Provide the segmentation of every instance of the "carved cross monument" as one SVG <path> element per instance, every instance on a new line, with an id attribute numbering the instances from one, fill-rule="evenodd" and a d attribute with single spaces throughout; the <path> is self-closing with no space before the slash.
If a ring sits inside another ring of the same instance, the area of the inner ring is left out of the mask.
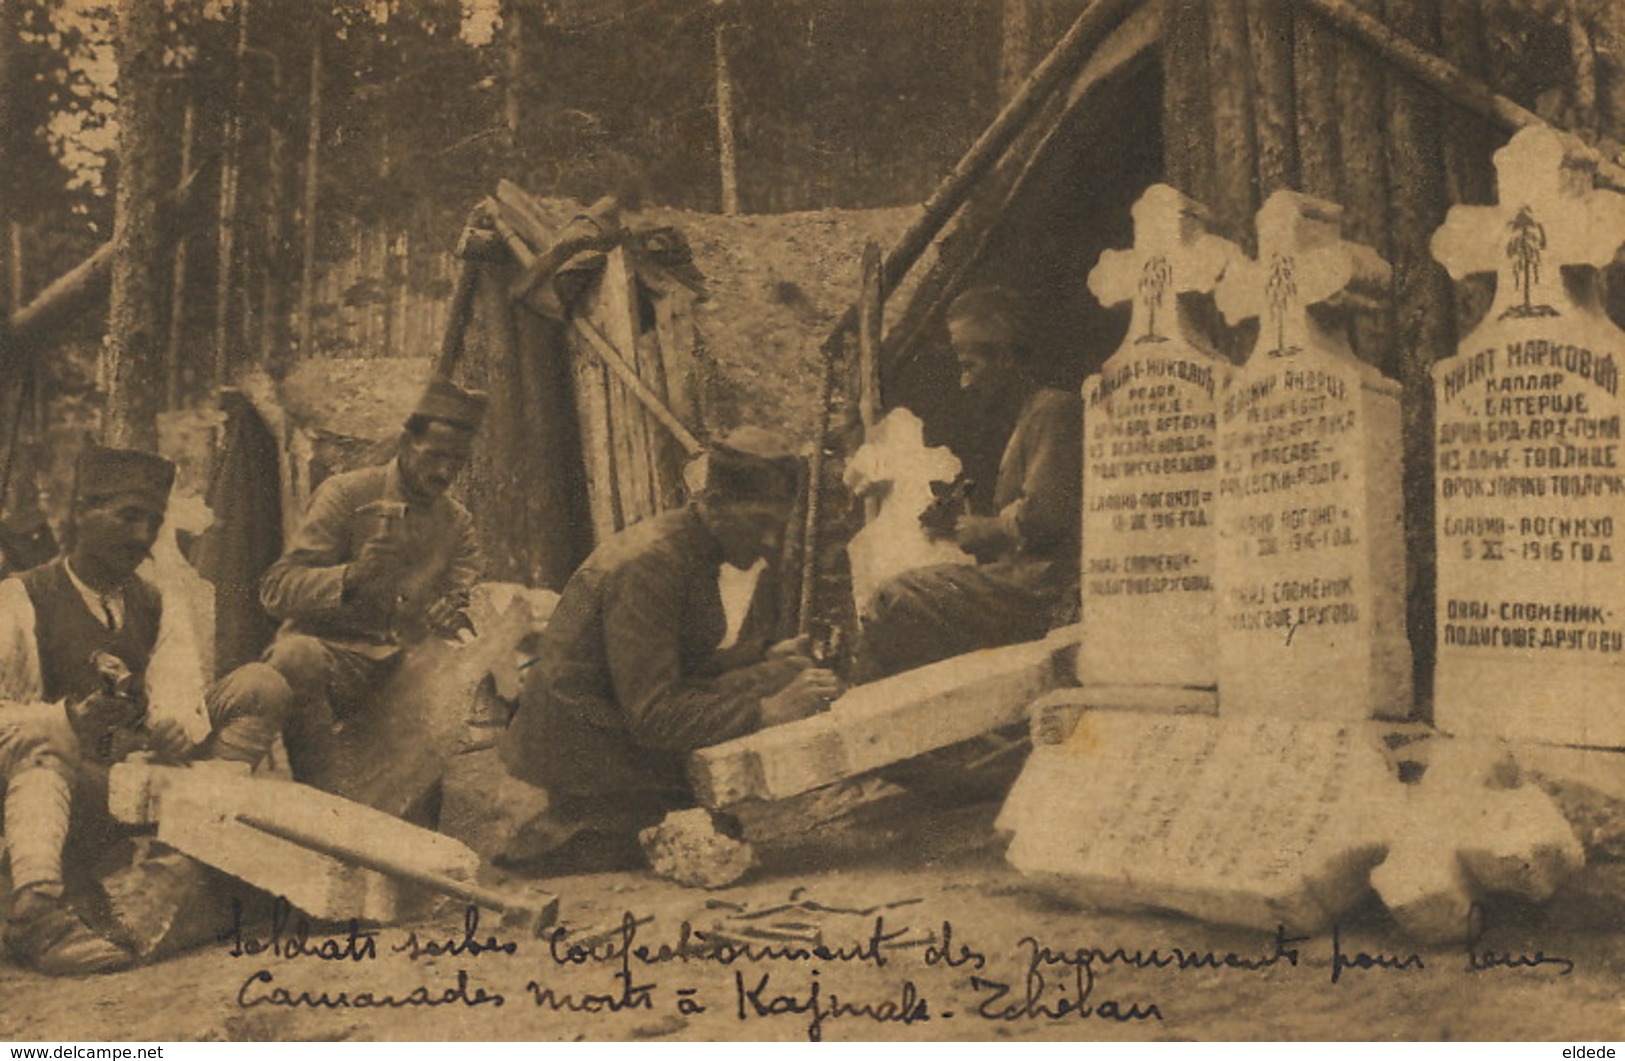
<path id="1" fill-rule="evenodd" d="M 1233 368 L 1194 324 L 1179 295 L 1210 293 L 1236 247 L 1210 233 L 1206 209 L 1165 184 L 1150 186 L 1134 207 L 1135 247 L 1104 252 L 1089 278 L 1090 291 L 1106 306 L 1132 302 L 1131 326 L 1121 346 L 1083 386 L 1085 454 L 1082 571 L 1083 643 L 1079 655 L 1079 680 L 1091 688 L 1091 702 L 1108 705 L 1165 687 L 1213 687 L 1217 679 L 1213 576 L 1216 533 L 1211 512 L 1217 484 L 1217 403 Z"/>
<path id="2" fill-rule="evenodd" d="M 1433 254 L 1455 278 L 1494 271 L 1495 301 L 1455 354 L 1435 365 L 1438 590 L 1435 722 L 1442 728 L 1583 745 L 1625 746 L 1625 447 L 1621 441 L 1620 365 L 1625 337 L 1597 304 L 1594 269 L 1609 263 L 1625 238 L 1625 196 L 1594 187 L 1595 159 L 1546 128 L 1523 130 L 1495 155 L 1500 201 L 1497 206 L 1454 207 L 1432 241 Z M 1565 278 L 1565 266 L 1594 270 Z"/>
<path id="3" fill-rule="evenodd" d="M 974 563 L 974 558 L 952 541 L 928 536 L 919 518 L 935 501 L 932 483 L 951 484 L 961 471 L 961 462 L 945 447 L 928 447 L 924 442 L 922 421 L 908 409 L 899 407 L 881 417 L 845 468 L 845 483 L 858 497 L 879 499 L 878 513 L 853 538 L 848 547 L 855 604 L 861 615 L 876 591 L 891 578 L 910 570 L 931 565 Z"/>
<path id="4" fill-rule="evenodd" d="M 1258 317 L 1261 331 L 1254 351 L 1221 399 L 1219 435 L 1218 533 L 1219 695 L 1221 714 L 1260 713 L 1332 720 L 1411 715 L 1411 651 L 1405 634 L 1399 386 L 1354 356 L 1342 326 L 1332 327 L 1312 307 L 1368 308 L 1387 285 L 1389 268 L 1372 249 L 1341 239 L 1341 207 L 1285 190 L 1271 196 L 1257 216 L 1259 258 L 1229 267 L 1216 290 L 1219 307 L 1231 323 Z"/>

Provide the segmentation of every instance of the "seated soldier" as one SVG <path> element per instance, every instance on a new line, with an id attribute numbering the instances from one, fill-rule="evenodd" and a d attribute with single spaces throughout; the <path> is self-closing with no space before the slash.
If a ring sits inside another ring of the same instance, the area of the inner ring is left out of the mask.
<path id="1" fill-rule="evenodd" d="M 1081 407 L 1075 394 L 1037 385 L 1027 373 L 1020 308 L 1012 292 L 1000 287 L 978 287 L 963 292 L 949 307 L 948 324 L 964 393 L 980 411 L 1013 404 L 1020 411 L 1002 452 L 990 512 L 962 514 L 953 529 L 953 539 L 976 559 L 976 564 L 937 565 L 904 573 L 878 589 L 865 612 L 859 673 L 867 681 L 979 649 L 1036 639 L 1075 613 L 1081 498 Z"/>
<path id="2" fill-rule="evenodd" d="M 119 833 L 106 814 L 106 769 L 130 751 L 145 747 L 178 762 L 208 730 L 202 710 L 202 679 L 196 658 L 177 637 L 157 587 L 136 575 L 163 523 L 175 467 L 153 454 L 88 445 L 78 461 L 72 510 L 65 531 L 68 554 L 0 582 L 0 781 L 4 784 L 3 827 L 14 895 L 3 939 L 17 961 L 54 976 L 108 972 L 131 964 L 131 952 L 95 932 L 70 905 L 64 861 L 92 861 Z"/>
<path id="3" fill-rule="evenodd" d="M 446 493 L 468 462 L 487 399 L 438 377 L 432 380 L 403 428 L 395 458 L 387 464 L 333 476 L 316 489 L 302 525 L 261 582 L 261 603 L 283 625 L 261 661 L 238 667 L 209 690 L 208 709 L 216 729 L 204 752 L 208 757 L 259 763 L 281 731 L 296 780 L 321 783 L 330 776 L 336 751 L 335 724 L 349 716 L 396 671 L 404 648 L 431 635 L 451 637 L 470 626 L 465 611 L 480 568 L 471 514 Z"/>
<path id="4" fill-rule="evenodd" d="M 767 432 L 747 428 L 710 447 L 703 460 L 703 486 L 688 507 L 649 518 L 601 544 L 571 577 L 542 637 L 538 662 L 529 670 L 516 713 L 500 749 L 510 775 L 547 789 L 549 808 L 511 841 L 503 860 L 549 876 L 633 868 L 644 864 L 636 834 L 672 810 L 695 805 L 685 777 L 685 759 L 691 751 L 822 711 L 841 689 L 833 673 L 812 666 L 797 642 L 748 645 L 718 653 L 727 626 L 718 581 L 721 563 L 748 570 L 757 560 L 777 557 L 797 491 L 797 461 Z"/>

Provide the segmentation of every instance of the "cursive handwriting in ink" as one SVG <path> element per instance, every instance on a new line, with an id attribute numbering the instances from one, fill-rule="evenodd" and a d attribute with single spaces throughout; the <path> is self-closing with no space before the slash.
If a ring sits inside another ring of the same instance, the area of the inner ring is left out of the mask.
<path id="1" fill-rule="evenodd" d="M 1029 969 L 1036 970 L 1049 965 L 1079 966 L 1120 965 L 1138 969 L 1154 968 L 1199 969 L 1256 971 L 1269 968 L 1283 961 L 1294 968 L 1298 965 L 1299 952 L 1295 945 L 1309 941 L 1310 937 L 1288 936 L 1283 925 L 1278 925 L 1271 952 L 1260 955 L 1238 955 L 1233 952 L 1194 951 L 1179 947 L 1128 950 L 1120 946 L 1109 950 L 1092 946 L 1060 950 L 1031 937 L 1024 937 L 1018 944 L 1026 949 Z"/>
<path id="2" fill-rule="evenodd" d="M 1500 968 L 1531 968 L 1543 965 L 1562 966 L 1558 975 L 1568 975 L 1574 971 L 1575 961 L 1562 956 L 1547 955 L 1543 949 L 1530 953 L 1497 952 L 1487 949 L 1480 951 L 1478 948 L 1487 929 L 1487 919 L 1481 906 L 1475 902 L 1470 909 L 1468 917 L 1468 937 L 1466 943 L 1469 971 L 1478 972 Z"/>
<path id="3" fill-rule="evenodd" d="M 942 924 L 942 938 L 940 944 L 931 944 L 926 947 L 924 953 L 924 961 L 928 966 L 941 965 L 948 968 L 956 968 L 968 965 L 979 972 L 985 968 L 987 961 L 985 954 L 961 942 L 957 952 L 953 950 L 954 938 L 952 921 L 944 920 Z"/>
<path id="4" fill-rule="evenodd" d="M 230 944 L 229 954 L 233 957 L 257 956 L 268 953 L 280 959 L 311 958 L 326 961 L 365 961 L 377 958 L 376 932 L 361 930 L 357 919 L 350 919 L 347 933 L 342 937 L 321 936 L 312 941 L 309 921 L 303 917 L 293 923 L 293 909 L 286 898 L 278 896 L 272 904 L 268 933 L 262 936 L 246 934 L 244 908 L 240 898 L 232 898 L 232 925 L 216 935 L 217 941 Z"/>
<path id="5" fill-rule="evenodd" d="M 490 952 L 510 956 L 518 951 L 517 942 L 501 940 L 497 935 L 489 935 L 483 940 L 475 938 L 479 930 L 480 914 L 477 906 L 471 904 L 465 907 L 462 938 L 439 940 L 421 940 L 415 929 L 410 932 L 406 940 L 393 946 L 394 953 L 406 953 L 414 962 L 421 957 L 476 957 Z"/>
<path id="6" fill-rule="evenodd" d="M 753 986 L 747 986 L 744 972 L 735 971 L 737 1018 L 742 1021 L 754 1018 L 804 1014 L 809 1017 L 807 1029 L 809 1041 L 822 1042 L 823 1023 L 827 1020 L 848 1017 L 859 1017 L 882 1023 L 898 1023 L 910 1025 L 931 1020 L 928 1003 L 911 980 L 904 981 L 897 1000 L 853 1002 L 843 1000 L 832 993 L 825 995 L 816 969 L 811 971 L 811 980 L 805 994 L 772 994 L 771 974 L 763 973 Z"/>
<path id="7" fill-rule="evenodd" d="M 650 1010 L 654 1009 L 653 996 L 656 984 L 636 984 L 627 976 L 617 972 L 615 979 L 621 983 L 620 991 L 613 993 L 560 993 L 535 981 L 528 982 L 525 989 L 531 993 L 534 1004 L 538 1007 L 545 1007 L 555 1012 L 563 1010 L 590 1013 L 615 1013 L 627 1010 Z"/>
<path id="8" fill-rule="evenodd" d="M 970 979 L 971 989 L 985 995 L 974 1011 L 983 1019 L 1007 1022 L 1038 1019 L 1053 1020 L 1071 1016 L 1081 1019 L 1093 1018 L 1126 1023 L 1130 1021 L 1162 1020 L 1163 1016 L 1157 1004 L 1123 1003 L 1114 999 L 1093 1001 L 1095 982 L 1093 969 L 1088 964 L 1071 965 L 1072 976 L 1054 982 L 1055 992 L 1046 998 L 1051 983 L 1041 971 L 1030 965 L 1024 979 L 1022 996 L 1011 1004 L 1003 1004 L 1012 991 L 1010 984 L 973 975 Z"/>
<path id="9" fill-rule="evenodd" d="M 1401 971 L 1426 968 L 1420 954 L 1412 953 L 1402 957 L 1380 953 L 1374 954 L 1358 951 L 1351 955 L 1343 953 L 1340 937 L 1340 925 L 1334 924 L 1332 930 L 1333 951 L 1331 973 L 1331 983 L 1339 983 L 1344 970 L 1386 970 Z"/>
<path id="10" fill-rule="evenodd" d="M 244 1010 L 263 1005 L 292 1008 L 333 1009 L 358 1009 L 424 1007 L 432 1008 L 459 1003 L 470 1008 L 486 1005 L 501 1007 L 506 1000 L 501 993 L 489 993 L 481 986 L 469 991 L 469 976 L 465 970 L 458 970 L 456 987 L 436 990 L 422 984 L 403 994 L 380 993 L 375 991 L 294 991 L 280 986 L 262 987 L 274 984 L 274 975 L 263 968 L 246 979 L 237 993 L 237 1005 Z"/>
<path id="11" fill-rule="evenodd" d="M 588 942 L 569 942 L 569 930 L 561 926 L 548 935 L 548 954 L 555 965 L 570 966 L 617 962 L 628 975 L 632 960 L 647 966 L 676 961 L 703 961 L 726 965 L 772 961 L 822 962 L 870 964 L 881 969 L 888 963 L 884 945 L 907 935 L 908 927 L 888 931 L 884 917 L 876 917 L 868 939 L 851 945 L 754 943 L 724 938 L 694 928 L 686 919 L 681 925 L 676 942 L 663 941 L 652 945 L 638 942 L 639 922 L 631 912 L 625 913 L 618 933 Z"/>

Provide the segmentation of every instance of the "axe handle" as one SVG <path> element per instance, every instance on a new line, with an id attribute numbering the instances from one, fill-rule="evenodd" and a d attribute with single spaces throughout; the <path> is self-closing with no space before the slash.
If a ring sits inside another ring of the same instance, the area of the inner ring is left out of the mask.
<path id="1" fill-rule="evenodd" d="M 528 904 L 518 903 L 497 891 L 399 860 L 356 852 L 298 828 L 260 818 L 251 814 L 241 813 L 235 816 L 240 823 L 322 854 L 381 873 L 418 883 L 504 914 L 512 908 L 528 909 Z M 556 905 L 556 900 L 535 910 L 540 915 L 536 926 L 538 933 L 552 921 L 552 914 L 545 908 Z"/>

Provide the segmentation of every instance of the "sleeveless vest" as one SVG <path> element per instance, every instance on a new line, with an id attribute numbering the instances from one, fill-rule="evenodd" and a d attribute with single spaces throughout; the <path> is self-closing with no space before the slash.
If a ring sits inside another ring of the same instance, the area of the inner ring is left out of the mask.
<path id="1" fill-rule="evenodd" d="M 137 679 L 136 689 L 144 688 L 144 674 L 157 641 L 162 603 L 156 587 L 136 576 L 124 588 L 124 620 L 118 632 L 109 631 L 91 611 L 66 571 L 62 557 L 18 575 L 29 596 L 36 614 L 36 633 L 45 701 L 78 700 L 100 690 L 101 682 L 91 657 L 98 652 L 107 652 L 121 659 Z"/>

